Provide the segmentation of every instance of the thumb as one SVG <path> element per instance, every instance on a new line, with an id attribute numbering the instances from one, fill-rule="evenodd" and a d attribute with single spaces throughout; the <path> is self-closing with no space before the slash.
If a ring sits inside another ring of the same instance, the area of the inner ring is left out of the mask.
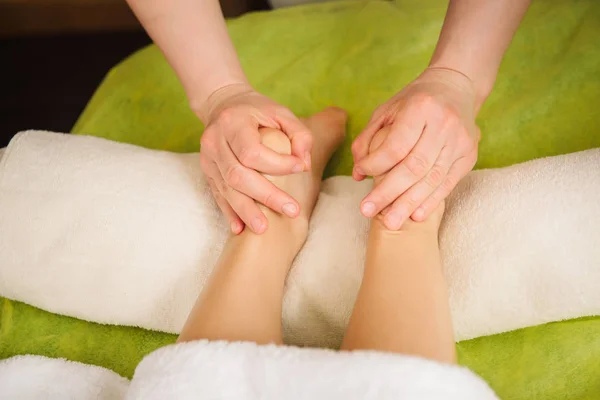
<path id="1" fill-rule="evenodd" d="M 291 116 L 280 118 L 278 122 L 280 123 L 281 129 L 289 138 L 291 142 L 291 151 L 292 155 L 299 158 L 305 164 L 305 172 L 311 169 L 311 155 L 313 143 L 313 136 L 309 129 L 295 116 L 292 113 Z"/>
<path id="2" fill-rule="evenodd" d="M 356 138 L 352 144 L 351 150 L 353 155 L 354 161 L 355 164 L 365 157 L 369 154 L 369 148 L 372 140 L 374 136 L 383 126 L 383 121 L 384 119 L 380 116 L 377 117 L 373 116 L 366 126 L 362 131 Z"/>

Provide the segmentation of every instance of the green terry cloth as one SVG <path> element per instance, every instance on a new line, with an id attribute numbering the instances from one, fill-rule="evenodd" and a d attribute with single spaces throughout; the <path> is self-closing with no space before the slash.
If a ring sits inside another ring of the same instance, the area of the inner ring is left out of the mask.
<path id="1" fill-rule="evenodd" d="M 251 14 L 229 22 L 229 28 L 245 69 L 257 89 L 294 110 L 299 115 L 309 115 L 328 105 L 339 105 L 350 112 L 349 137 L 328 166 L 327 176 L 351 173 L 350 143 L 368 120 L 372 111 L 420 73 L 426 65 L 435 45 L 446 7 L 445 0 L 416 1 L 392 2 L 336 2 Z M 600 22 L 600 1 L 547 0 L 533 3 L 504 60 L 495 89 L 482 110 L 478 120 L 483 136 L 477 168 L 499 167 L 538 157 L 572 152 L 600 146 Z M 503 399 L 598 399 L 600 393 L 600 318 L 586 318 L 544 325 L 458 343 L 460 361 L 482 375 Z M 73 133 L 94 135 L 153 148 L 184 152 L 197 151 L 202 126 L 189 110 L 183 91 L 173 72 L 155 47 L 149 47 L 137 53 L 110 71 L 74 128 Z M 143 355 L 174 340 L 174 336 L 134 328 L 105 326 L 51 314 L 23 304 L 0 299 L 0 358 L 27 353 L 66 358 L 108 367 L 128 377 Z"/>
<path id="2" fill-rule="evenodd" d="M 542 400 L 599 399 L 600 392 L 600 318 L 583 318 L 548 324 L 462 342 L 457 344 L 460 363 L 469 367 L 486 379 L 502 399 Z M 137 364 L 143 356 L 160 347 L 174 342 L 177 336 L 130 327 L 102 325 L 49 313 L 18 302 L 0 299 L 0 359 L 19 354 L 37 354 L 53 357 L 61 357 L 71 360 L 107 367 L 130 379 Z"/>

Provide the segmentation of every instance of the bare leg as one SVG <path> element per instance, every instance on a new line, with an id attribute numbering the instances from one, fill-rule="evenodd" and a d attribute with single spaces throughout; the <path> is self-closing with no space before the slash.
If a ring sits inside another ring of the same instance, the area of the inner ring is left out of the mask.
<path id="1" fill-rule="evenodd" d="M 263 208 L 269 224 L 268 231 L 259 236 L 247 229 L 239 235 L 230 237 L 210 278 L 199 297 L 179 337 L 178 342 L 200 339 L 239 341 L 252 341 L 260 344 L 271 343 L 282 344 L 282 329 L 281 322 L 283 290 L 286 277 L 294 259 L 306 239 L 309 219 L 318 197 L 323 171 L 331 155 L 342 141 L 345 134 L 346 113 L 341 109 L 329 108 L 305 120 L 314 137 L 311 172 L 270 178 L 276 185 L 297 199 L 301 208 L 301 215 L 294 220 Z M 291 154 L 290 140 L 282 132 L 272 129 L 261 129 L 263 143 L 278 152 Z"/>
<path id="2" fill-rule="evenodd" d="M 443 212 L 443 205 L 424 222 L 407 221 L 400 231 L 388 231 L 379 216 L 373 219 L 370 230 L 363 281 L 358 296 L 342 346 L 344 350 L 369 349 L 415 355 L 443 362 L 453 363 L 457 360 L 446 286 L 441 266 L 438 241 L 438 231 Z M 377 148 L 388 134 L 389 130 L 382 130 L 374 137 L 371 150 Z M 375 177 L 376 184 L 384 177 Z"/>

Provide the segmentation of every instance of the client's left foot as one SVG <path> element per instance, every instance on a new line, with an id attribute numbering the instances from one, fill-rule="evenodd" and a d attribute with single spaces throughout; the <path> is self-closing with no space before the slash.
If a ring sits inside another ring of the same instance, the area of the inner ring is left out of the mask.
<path id="1" fill-rule="evenodd" d="M 274 212 L 266 207 L 262 207 L 269 224 L 268 230 L 283 228 L 288 232 L 297 236 L 298 241 L 302 243 L 305 241 L 308 229 L 308 223 L 319 194 L 322 176 L 328 161 L 336 149 L 343 141 L 345 134 L 345 127 L 347 119 L 347 113 L 339 108 L 330 107 L 308 118 L 303 121 L 313 134 L 313 145 L 311 157 L 311 171 L 283 176 L 267 176 L 275 185 L 289 194 L 297 200 L 300 206 L 300 214 L 294 219 Z M 283 154 L 291 154 L 291 144 L 289 138 L 279 130 L 268 128 L 260 128 L 263 145 Z"/>

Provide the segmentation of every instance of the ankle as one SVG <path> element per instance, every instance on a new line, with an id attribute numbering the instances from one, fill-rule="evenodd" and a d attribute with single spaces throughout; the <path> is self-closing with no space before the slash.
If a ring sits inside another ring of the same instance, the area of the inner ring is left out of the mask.
<path id="1" fill-rule="evenodd" d="M 285 259 L 293 260 L 304 244 L 308 235 L 309 220 L 302 212 L 298 217 L 292 218 L 277 213 L 265 207 L 261 206 L 261 210 L 265 215 L 267 220 L 268 226 L 265 232 L 261 234 L 257 234 L 247 228 L 238 235 L 230 234 L 229 241 L 237 246 L 250 247 L 254 248 L 258 251 L 272 253 L 274 249 Z"/>
<path id="2" fill-rule="evenodd" d="M 407 238 L 412 237 L 424 239 L 431 239 L 437 241 L 439 231 L 438 224 L 431 223 L 427 220 L 423 222 L 416 222 L 409 218 L 398 230 L 391 230 L 387 228 L 384 222 L 384 215 L 379 214 L 372 219 L 370 229 L 370 233 L 375 236 L 386 240 L 395 240 L 399 237 Z"/>
<path id="3" fill-rule="evenodd" d="M 294 252 L 294 256 L 298 253 L 306 241 L 308 235 L 310 215 L 308 215 L 302 210 L 298 216 L 293 218 L 278 214 L 270 210 L 263 210 L 267 218 L 269 226 L 267 234 L 273 238 L 278 238 L 278 244 Z"/>

